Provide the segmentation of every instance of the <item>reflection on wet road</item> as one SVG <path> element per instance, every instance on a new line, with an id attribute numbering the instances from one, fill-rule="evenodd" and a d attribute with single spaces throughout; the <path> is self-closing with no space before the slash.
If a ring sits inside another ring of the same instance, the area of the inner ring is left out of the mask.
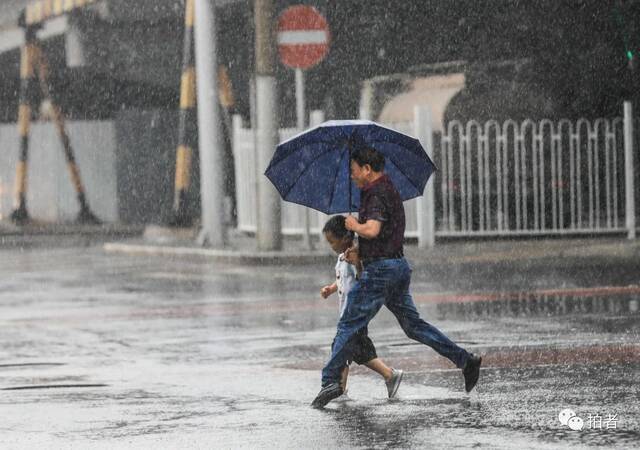
<path id="1" fill-rule="evenodd" d="M 461 372 L 431 350 L 406 339 L 390 313 L 383 310 L 369 328 L 383 360 L 407 371 L 397 399 L 387 400 L 384 383 L 361 366 L 353 369 L 348 395 L 320 411 L 308 407 L 319 387 L 319 371 L 328 354 L 336 323 L 336 299 L 321 300 L 317 292 L 331 277 L 332 267 L 238 267 L 195 260 L 105 255 L 95 248 L 47 250 L 4 250 L 0 264 L 0 414 L 0 443 L 4 446 L 106 447 L 303 448 L 470 448 L 512 448 L 633 447 L 640 439 L 640 365 L 639 316 L 640 286 L 625 282 L 634 277 L 623 268 L 608 268 L 617 274 L 584 282 L 568 273 L 533 289 L 528 282 L 521 290 L 513 280 L 487 290 L 486 281 L 469 277 L 457 284 L 452 278 L 435 281 L 416 267 L 413 290 L 421 314 L 466 348 L 484 355 L 483 372 L 476 393 L 464 394 Z M 569 407 L 585 422 L 582 431 L 574 431 L 558 421 L 558 412 Z"/>

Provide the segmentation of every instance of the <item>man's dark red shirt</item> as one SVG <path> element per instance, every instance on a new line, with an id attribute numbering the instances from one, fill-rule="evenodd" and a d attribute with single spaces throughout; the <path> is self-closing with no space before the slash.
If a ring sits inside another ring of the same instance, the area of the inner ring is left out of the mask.
<path id="1" fill-rule="evenodd" d="M 382 175 L 379 179 L 362 187 L 359 214 L 359 222 L 364 224 L 368 220 L 376 220 L 382 223 L 379 235 L 373 239 L 359 238 L 359 254 L 362 259 L 396 257 L 402 253 L 405 228 L 405 215 L 402 201 L 398 192 L 387 175 Z"/>

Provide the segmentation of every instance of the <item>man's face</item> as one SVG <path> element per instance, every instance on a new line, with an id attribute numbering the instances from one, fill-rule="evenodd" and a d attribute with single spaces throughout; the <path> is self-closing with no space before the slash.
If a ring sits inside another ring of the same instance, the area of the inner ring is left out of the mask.
<path id="1" fill-rule="evenodd" d="M 351 178 L 354 182 L 358 188 L 362 188 L 367 182 L 369 176 L 371 172 L 371 168 L 370 165 L 366 164 L 364 166 L 360 166 L 356 161 L 351 161 Z"/>

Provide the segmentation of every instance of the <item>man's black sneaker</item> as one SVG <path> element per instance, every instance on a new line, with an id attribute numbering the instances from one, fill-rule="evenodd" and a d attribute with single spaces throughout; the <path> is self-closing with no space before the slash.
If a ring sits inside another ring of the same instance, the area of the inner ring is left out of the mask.
<path id="1" fill-rule="evenodd" d="M 328 385 L 323 387 L 318 394 L 311 404 L 312 408 L 322 408 L 332 400 L 342 395 L 343 394 L 343 390 L 339 383 L 332 383 Z"/>
<path id="2" fill-rule="evenodd" d="M 465 389 L 467 393 L 471 391 L 475 386 L 477 382 L 479 377 L 482 358 L 478 356 L 471 354 L 465 365 L 463 369 L 463 373 L 465 381 Z"/>

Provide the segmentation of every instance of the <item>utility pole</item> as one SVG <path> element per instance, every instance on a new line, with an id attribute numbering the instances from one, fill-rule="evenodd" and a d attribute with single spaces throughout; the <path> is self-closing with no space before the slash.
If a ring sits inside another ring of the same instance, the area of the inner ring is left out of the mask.
<path id="1" fill-rule="evenodd" d="M 256 130 L 256 145 L 258 169 L 257 200 L 257 242 L 259 250 L 282 250 L 281 220 L 281 201 L 279 195 L 273 186 L 263 174 L 274 152 L 279 139 L 278 135 L 279 119 L 275 73 L 274 7 L 273 0 L 254 0 L 255 37 L 256 97 L 256 109 L 257 123 L 253 125 Z"/>
<path id="2" fill-rule="evenodd" d="M 215 13 L 215 0 L 195 0 L 195 25 L 194 29 L 197 85 L 198 125 L 201 183 L 201 194 L 202 228 L 198 240 L 201 245 L 222 248 L 226 243 L 226 228 L 224 208 L 223 143 L 218 102 L 217 69 L 217 47 Z"/>

